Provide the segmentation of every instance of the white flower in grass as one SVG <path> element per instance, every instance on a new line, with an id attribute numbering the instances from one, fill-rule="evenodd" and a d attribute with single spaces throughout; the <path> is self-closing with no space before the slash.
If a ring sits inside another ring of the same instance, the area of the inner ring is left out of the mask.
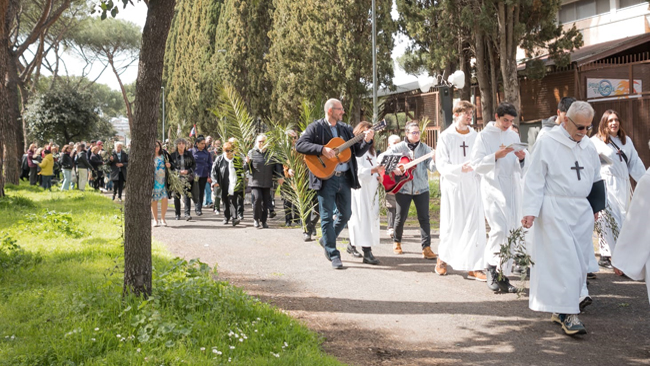
<path id="1" fill-rule="evenodd" d="M 200 349 L 201 351 L 205 351 L 205 347 L 201 347 Z"/>
<path id="2" fill-rule="evenodd" d="M 97 327 L 93 330 L 95 331 L 99 331 L 99 329 L 101 328 Z"/>
<path id="3" fill-rule="evenodd" d="M 239 338 L 239 335 L 235 333 L 235 335 L 234 333 L 235 338 Z"/>
<path id="4" fill-rule="evenodd" d="M 259 317 L 255 319 L 258 321 L 262 321 L 261 320 Z"/>
<path id="5" fill-rule="evenodd" d="M 253 331 L 257 333 L 259 331 L 256 329 Z"/>
<path id="6" fill-rule="evenodd" d="M 235 349 L 235 346 L 229 346 L 229 347 L 231 350 Z"/>
<path id="7" fill-rule="evenodd" d="M 121 338 L 121 335 L 119 334 L 116 335 L 117 338 Z"/>
<path id="8" fill-rule="evenodd" d="M 243 342 L 243 338 L 239 338 L 239 341 L 242 342 Z"/>
<path id="9" fill-rule="evenodd" d="M 91 341 L 95 342 L 97 340 L 95 338 L 91 338 Z"/>
<path id="10" fill-rule="evenodd" d="M 228 362 L 231 362 L 231 358 L 229 356 Z"/>
<path id="11" fill-rule="evenodd" d="M 140 348 L 136 348 L 138 349 L 136 350 L 138 353 L 142 351 L 141 350 Z"/>
<path id="12" fill-rule="evenodd" d="M 288 347 L 288 343 L 286 342 L 284 342 L 284 347 Z"/>
<path id="13" fill-rule="evenodd" d="M 280 356 L 279 353 L 270 352 L 271 354 L 277 358 L 281 357 Z"/>

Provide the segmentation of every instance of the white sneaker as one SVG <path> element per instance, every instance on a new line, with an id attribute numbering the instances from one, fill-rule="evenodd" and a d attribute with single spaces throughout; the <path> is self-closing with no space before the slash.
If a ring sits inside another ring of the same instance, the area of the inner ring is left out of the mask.
<path id="1" fill-rule="evenodd" d="M 152 227 L 159 227 L 159 222 L 155 220 L 153 220 L 152 223 Z"/>
<path id="2" fill-rule="evenodd" d="M 167 225 L 166 221 L 160 221 L 160 226 L 167 227 Z"/>
<path id="3" fill-rule="evenodd" d="M 391 238 L 393 238 L 394 234 L 394 230 L 395 229 L 391 228 L 387 230 L 387 235 Z"/>

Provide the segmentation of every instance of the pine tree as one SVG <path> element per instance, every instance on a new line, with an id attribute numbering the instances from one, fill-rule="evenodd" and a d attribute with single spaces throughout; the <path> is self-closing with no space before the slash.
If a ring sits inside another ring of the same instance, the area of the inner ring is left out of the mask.
<path id="1" fill-rule="evenodd" d="M 216 36 L 217 51 L 213 57 L 213 63 L 216 67 L 218 76 L 223 83 L 234 87 L 246 105 L 251 115 L 258 117 L 268 117 L 272 86 L 268 77 L 265 56 L 269 51 L 270 42 L 268 34 L 272 25 L 271 13 L 273 5 L 271 0 L 226 0 L 220 18 Z"/>
<path id="2" fill-rule="evenodd" d="M 218 79 L 211 60 L 213 55 L 216 51 L 215 44 L 215 35 L 220 12 L 223 4 L 221 0 L 182 0 L 177 3 L 175 14 L 166 45 L 165 62 L 163 81 L 165 89 L 167 126 L 171 126 L 174 131 L 179 123 L 187 133 L 192 125 L 196 124 L 200 133 L 209 133 L 215 129 L 215 120 L 210 110 L 214 107 L 217 97 Z"/>
<path id="3" fill-rule="evenodd" d="M 272 111 L 277 120 L 294 121 L 299 117 L 302 100 L 316 101 L 331 98 L 341 98 L 353 122 L 361 119 L 361 99 L 368 94 L 372 80 L 371 1 L 331 0 L 320 1 L 312 0 L 274 0 L 273 28 L 269 34 L 271 46 L 268 56 L 268 73 L 273 84 Z M 397 28 L 390 15 L 392 0 L 377 0 L 377 42 L 378 80 L 380 85 L 390 85 L 393 74 L 391 54 L 393 46 L 392 35 Z"/>

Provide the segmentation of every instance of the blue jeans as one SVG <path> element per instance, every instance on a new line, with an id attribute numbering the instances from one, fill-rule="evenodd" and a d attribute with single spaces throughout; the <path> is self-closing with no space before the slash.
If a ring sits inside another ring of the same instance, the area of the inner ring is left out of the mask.
<path id="1" fill-rule="evenodd" d="M 63 174 L 64 178 L 61 189 L 61 191 L 68 190 L 70 189 L 70 186 L 72 182 L 72 170 L 70 169 L 62 169 Z"/>
<path id="2" fill-rule="evenodd" d="M 317 193 L 319 208 L 321 219 L 321 228 L 326 251 L 331 258 L 340 257 L 340 253 L 336 248 L 336 239 L 344 228 L 351 216 L 351 189 L 347 178 L 347 174 L 340 176 L 335 176 L 322 182 L 322 187 Z M 335 223 L 333 220 L 334 209 L 338 209 L 338 214 Z"/>
<path id="3" fill-rule="evenodd" d="M 204 199 L 203 206 L 206 206 L 213 203 L 212 198 L 211 186 L 210 184 L 206 184 L 204 194 Z"/>
<path id="4" fill-rule="evenodd" d="M 41 177 L 42 181 L 42 187 L 47 190 L 50 190 L 51 192 L 52 181 L 53 175 L 45 176 L 42 175 Z"/>

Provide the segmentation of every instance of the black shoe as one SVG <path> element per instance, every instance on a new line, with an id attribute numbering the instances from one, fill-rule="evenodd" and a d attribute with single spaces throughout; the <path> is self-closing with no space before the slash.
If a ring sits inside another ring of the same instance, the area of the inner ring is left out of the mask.
<path id="1" fill-rule="evenodd" d="M 196 211 L 196 215 L 198 216 L 202 216 L 202 211 Z"/>
<path id="2" fill-rule="evenodd" d="M 190 215 L 186 214 L 184 218 L 185 218 L 186 221 L 190 221 L 192 218 Z"/>
<path id="3" fill-rule="evenodd" d="M 354 257 L 359 258 L 364 257 L 357 251 L 356 247 L 350 244 L 348 244 L 346 249 L 347 253 L 351 254 Z"/>
<path id="4" fill-rule="evenodd" d="M 181 219 L 180 215 L 175 215 L 175 220 L 180 220 Z"/>
<path id="5" fill-rule="evenodd" d="M 293 226 L 291 222 L 290 221 L 286 221 L 284 225 L 284 227 L 291 227 Z"/>
<path id="6" fill-rule="evenodd" d="M 240 220 L 244 220 L 244 216 L 243 215 L 239 215 L 237 218 Z"/>
<path id="7" fill-rule="evenodd" d="M 497 272 L 496 266 L 489 266 L 486 270 L 487 282 L 488 288 L 493 291 L 498 292 L 513 293 L 517 293 L 517 288 L 511 285 L 507 277 L 503 276 L 503 278 L 499 280 L 499 275 Z"/>
<path id="8" fill-rule="evenodd" d="M 240 223 L 240 220 L 238 219 L 233 219 L 232 221 L 232 225 L 233 227 Z"/>
<path id="9" fill-rule="evenodd" d="M 365 248 L 364 246 L 363 250 L 364 254 L 363 255 L 363 263 L 374 265 L 376 265 L 380 263 L 380 261 L 374 257 L 372 253 L 371 248 Z"/>
<path id="10" fill-rule="evenodd" d="M 606 256 L 602 256 L 600 260 L 598 261 L 598 265 L 601 267 L 609 269 L 613 269 L 613 267 L 611 263 L 611 257 Z"/>
<path id="11" fill-rule="evenodd" d="M 317 230 L 314 228 L 315 229 L 312 229 L 311 235 L 315 236 L 319 235 L 317 233 Z"/>
<path id="12" fill-rule="evenodd" d="M 269 214 L 269 218 L 274 218 L 276 216 L 276 212 L 274 211 L 270 211 Z"/>
<path id="13" fill-rule="evenodd" d="M 325 246 L 322 236 L 318 241 L 320 245 L 324 250 L 325 255 L 328 260 L 331 261 L 332 261 L 332 257 L 331 259 L 330 256 L 325 247 Z M 339 260 L 340 262 L 340 259 Z"/>
<path id="14" fill-rule="evenodd" d="M 591 305 L 593 301 L 591 297 L 587 296 L 581 301 L 579 305 L 579 309 L 581 313 L 584 312 L 585 308 L 590 305 Z"/>
<path id="15" fill-rule="evenodd" d="M 254 227 L 259 229 L 260 227 L 259 221 L 258 220 L 254 220 L 253 225 Z"/>
<path id="16" fill-rule="evenodd" d="M 341 260 L 340 257 L 335 257 L 331 259 L 333 269 L 343 269 L 343 265 Z"/>
<path id="17" fill-rule="evenodd" d="M 269 227 L 266 222 L 263 222 L 262 224 L 262 228 L 269 228 Z"/>
<path id="18" fill-rule="evenodd" d="M 304 234 L 303 232 L 303 240 L 304 242 L 308 242 L 312 241 L 311 235 L 310 234 L 305 232 Z"/>
<path id="19" fill-rule="evenodd" d="M 596 279 L 597 277 L 595 273 L 591 272 L 590 272 L 588 273 L 587 274 L 587 279 Z"/>
<path id="20" fill-rule="evenodd" d="M 222 225 L 226 225 L 229 224 L 230 219 L 229 221 L 229 219 L 224 219 L 222 223 L 224 224 Z"/>

